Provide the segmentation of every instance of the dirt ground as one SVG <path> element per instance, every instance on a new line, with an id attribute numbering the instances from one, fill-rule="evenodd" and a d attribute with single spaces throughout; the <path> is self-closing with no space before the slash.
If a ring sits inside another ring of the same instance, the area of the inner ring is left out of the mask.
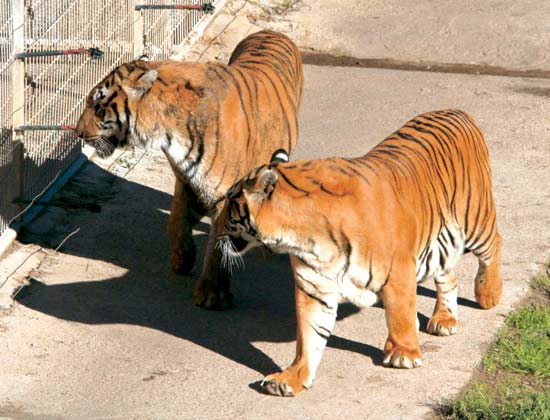
<path id="1" fill-rule="evenodd" d="M 451 106 L 470 112 L 484 131 L 490 151 L 499 226 L 503 236 L 503 264 L 504 294 L 501 304 L 489 311 L 480 310 L 473 296 L 474 259 L 465 255 L 459 266 L 459 330 L 455 336 L 439 338 L 424 332 L 436 299 L 432 284 L 422 284 L 417 291 L 424 366 L 411 371 L 382 368 L 382 348 L 387 332 L 382 308 L 376 307 L 360 310 L 350 305 L 343 305 L 312 389 L 294 399 L 275 398 L 258 393 L 258 381 L 265 375 L 286 366 L 293 360 L 295 331 L 292 280 L 287 258 L 256 252 L 246 258 L 246 269 L 236 274 L 233 285 L 237 307 L 227 312 L 208 312 L 191 305 L 192 284 L 199 270 L 184 278 L 171 274 L 165 230 L 174 177 L 161 153 L 129 153 L 110 161 L 95 160 L 85 165 L 40 217 L 22 233 L 16 252 L 26 256 L 35 251 L 43 257 L 29 268 L 30 285 L 21 290 L 12 306 L 0 314 L 0 417 L 12 419 L 256 419 L 273 418 L 298 419 L 412 419 L 430 416 L 431 406 L 457 393 L 473 374 L 486 345 L 510 309 L 528 290 L 528 279 L 550 255 L 550 127 L 548 123 L 549 80 L 306 65 L 299 145 L 293 158 L 361 155 L 417 113 Z M 226 14 L 226 22 L 215 22 L 195 50 L 218 55 L 243 33 L 255 30 L 247 16 Z M 7 276 L 17 264 L 8 258 L 0 264 L 0 274 Z M 207 219 L 195 233 L 199 244 L 206 244 Z M 77 229 L 57 253 L 53 249 Z M 215 37 L 222 26 L 228 34 Z M 526 49 L 532 46 L 519 36 Z"/>

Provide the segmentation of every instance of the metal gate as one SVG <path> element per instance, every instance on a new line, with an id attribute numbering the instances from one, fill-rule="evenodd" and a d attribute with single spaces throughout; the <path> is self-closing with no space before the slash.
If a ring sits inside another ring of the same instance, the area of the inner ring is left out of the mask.
<path id="1" fill-rule="evenodd" d="M 90 89 L 115 66 L 144 54 L 152 60 L 167 59 L 183 41 L 189 32 L 211 8 L 209 4 L 193 0 L 0 0 L 0 228 L 0 235 L 26 205 L 41 194 L 81 153 L 81 142 L 75 138 L 72 130 L 81 112 L 85 98 Z"/>

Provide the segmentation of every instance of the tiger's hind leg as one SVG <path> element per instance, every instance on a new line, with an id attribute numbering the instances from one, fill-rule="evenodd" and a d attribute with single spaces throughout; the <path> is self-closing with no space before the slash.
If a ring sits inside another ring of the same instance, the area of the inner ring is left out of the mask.
<path id="1" fill-rule="evenodd" d="M 171 267 L 174 272 L 181 275 L 187 274 L 193 267 L 196 256 L 196 247 L 193 240 L 192 231 L 193 227 L 198 224 L 201 218 L 206 212 L 203 206 L 199 203 L 196 195 L 187 185 L 176 179 L 175 189 L 167 229 L 168 235 L 171 245 Z"/>
<path id="2" fill-rule="evenodd" d="M 475 296 L 477 301 L 483 309 L 490 309 L 499 303 L 502 293 L 502 280 L 500 274 L 500 257 L 501 237 L 495 228 L 483 246 L 476 247 L 475 245 L 471 247 L 472 252 L 478 257 L 479 265 L 478 271 L 475 280 Z"/>
<path id="3" fill-rule="evenodd" d="M 454 271 L 448 273 L 438 277 L 435 280 L 437 291 L 437 299 L 433 314 L 428 323 L 427 327 L 427 331 L 432 334 L 442 336 L 448 336 L 456 333 L 458 320 L 457 307 L 457 299 L 458 283 Z"/>
<path id="4" fill-rule="evenodd" d="M 403 368 L 413 368 L 421 366 L 422 362 L 416 325 L 417 320 L 416 301 L 416 285 L 415 267 L 402 261 L 399 265 L 394 261 L 384 285 L 380 293 L 385 308 L 386 320 L 389 332 L 384 349 L 384 355 L 383 365 L 390 367 Z"/>

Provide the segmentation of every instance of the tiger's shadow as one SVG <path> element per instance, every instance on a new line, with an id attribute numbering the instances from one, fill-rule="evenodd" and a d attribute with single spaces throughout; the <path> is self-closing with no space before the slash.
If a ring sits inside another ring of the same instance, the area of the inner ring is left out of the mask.
<path id="1" fill-rule="evenodd" d="M 192 342 L 266 375 L 281 368 L 267 355 L 255 347 L 254 342 L 293 342 L 295 338 L 294 288 L 288 256 L 270 254 L 260 249 L 245 257 L 246 269 L 235 273 L 232 285 L 235 295 L 235 309 L 223 312 L 212 312 L 195 307 L 192 302 L 193 285 L 200 272 L 209 225 L 202 223 L 198 226 L 195 236 L 199 252 L 193 273 L 186 277 L 177 276 L 169 270 L 169 245 L 165 231 L 172 195 L 115 176 L 88 162 L 52 201 L 55 206 L 49 208 L 20 234 L 20 240 L 54 249 L 70 232 L 80 229 L 62 248 L 63 253 L 85 258 L 92 267 L 98 261 L 126 269 L 125 275 L 97 281 L 68 280 L 59 274 L 44 284 L 39 275 L 15 297 L 18 302 L 30 308 L 61 319 L 88 324 L 129 324 L 155 329 Z M 332 334 L 327 346 L 364 355 L 380 366 L 383 358 L 382 349 Z M 342 304 L 339 308 L 338 320 L 352 316 L 360 310 L 351 304 Z M 419 295 L 435 297 L 433 290 L 418 286 Z M 459 297 L 459 305 L 478 307 L 476 303 Z M 426 328 L 428 318 L 419 313 L 422 331 Z M 98 268 L 102 279 L 106 270 Z M 380 304 L 369 310 L 381 310 Z"/>
<path id="2" fill-rule="evenodd" d="M 50 207 L 20 234 L 23 242 L 38 243 L 45 247 L 55 248 L 68 233 L 81 228 L 62 248 L 63 253 L 86 258 L 93 271 L 94 260 L 128 269 L 123 276 L 95 281 L 72 280 L 55 276 L 45 284 L 38 276 L 15 297 L 18 302 L 30 308 L 61 319 L 88 324 L 129 324 L 155 329 L 192 342 L 264 374 L 271 373 L 280 369 L 272 359 L 254 346 L 255 342 L 291 342 L 295 340 L 295 320 L 292 276 L 287 256 L 270 255 L 265 252 L 254 252 L 246 258 L 246 270 L 234 274 L 235 309 L 223 312 L 212 312 L 195 307 L 192 302 L 193 285 L 199 273 L 207 237 L 207 225 L 201 223 L 195 236 L 199 251 L 196 266 L 191 276 L 184 278 L 173 274 L 169 267 L 169 245 L 165 232 L 171 196 L 155 189 L 116 177 L 90 162 L 64 187 L 52 202 L 60 207 Z M 363 354 L 372 359 L 375 364 L 381 364 L 383 354 L 381 349 L 333 335 L 327 346 Z M 350 304 L 339 307 L 339 320 L 351 316 L 359 310 Z M 97 212 L 89 212 L 92 201 Z"/>

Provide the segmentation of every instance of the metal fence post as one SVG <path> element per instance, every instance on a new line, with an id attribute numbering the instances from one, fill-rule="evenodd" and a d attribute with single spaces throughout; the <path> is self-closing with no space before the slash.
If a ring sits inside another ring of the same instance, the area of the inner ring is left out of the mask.
<path id="1" fill-rule="evenodd" d="M 16 178 L 13 185 L 15 186 L 14 197 L 21 197 L 23 193 L 23 183 L 24 131 L 15 131 L 15 127 L 24 125 L 25 121 L 25 59 L 15 59 L 13 63 L 12 74 L 12 88 L 13 108 L 12 125 L 14 144 L 13 152 L 14 176 Z M 25 7 L 24 0 L 10 0 L 13 19 L 13 54 L 21 53 L 25 51 Z"/>
<path id="2" fill-rule="evenodd" d="M 132 6 L 133 12 L 133 20 L 132 18 L 133 26 L 133 49 L 132 53 L 135 60 L 144 54 L 144 22 L 142 12 L 142 10 L 136 10 L 133 2 L 129 2 Z"/>

